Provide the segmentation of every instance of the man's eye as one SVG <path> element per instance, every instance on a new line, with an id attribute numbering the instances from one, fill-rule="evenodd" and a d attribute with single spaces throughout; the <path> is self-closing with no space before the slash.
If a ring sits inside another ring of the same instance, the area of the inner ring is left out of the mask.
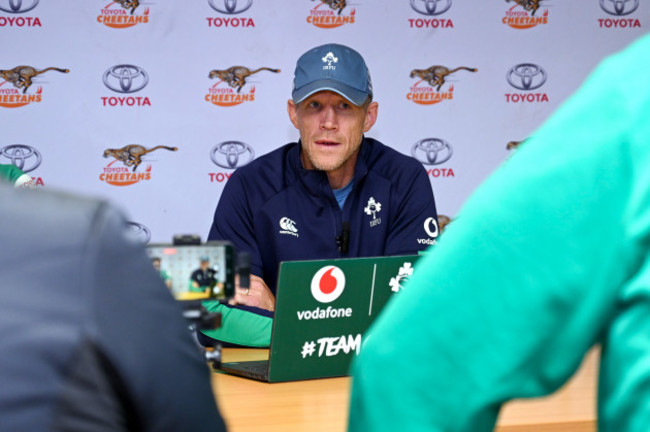
<path id="1" fill-rule="evenodd" d="M 339 109 L 344 110 L 346 110 L 350 108 L 350 104 L 346 103 L 342 103 L 339 105 Z"/>
<path id="2" fill-rule="evenodd" d="M 315 101 L 311 101 L 308 105 L 309 108 L 316 108 L 320 107 L 320 105 L 319 103 Z"/>

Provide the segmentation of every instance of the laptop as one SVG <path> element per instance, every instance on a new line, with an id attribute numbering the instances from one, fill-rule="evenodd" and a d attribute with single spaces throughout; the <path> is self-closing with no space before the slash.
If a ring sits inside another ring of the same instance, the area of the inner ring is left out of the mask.
<path id="1" fill-rule="evenodd" d="M 413 267 L 419 255 L 296 261 L 281 262 L 279 270 L 275 311 L 268 360 L 223 363 L 218 367 L 223 372 L 265 382 L 279 382 L 344 376 L 348 375 L 351 361 L 363 348 L 364 334 L 391 296 L 402 290 L 405 283 L 413 271 Z"/>

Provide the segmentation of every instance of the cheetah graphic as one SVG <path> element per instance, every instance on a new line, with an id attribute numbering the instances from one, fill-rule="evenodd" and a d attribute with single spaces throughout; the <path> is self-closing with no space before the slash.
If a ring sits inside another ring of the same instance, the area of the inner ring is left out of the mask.
<path id="1" fill-rule="evenodd" d="M 114 0 L 116 4 L 117 3 L 120 4 L 124 9 L 129 10 L 130 8 L 130 13 L 132 16 L 135 10 L 140 4 L 139 0 Z"/>
<path id="2" fill-rule="evenodd" d="M 518 4 L 524 8 L 524 10 L 531 12 L 531 15 L 535 16 L 535 12 L 539 9 L 540 5 L 540 0 L 506 0 L 506 2 L 514 1 Z"/>
<path id="3" fill-rule="evenodd" d="M 412 78 L 417 76 L 428 82 L 430 86 L 435 87 L 438 92 L 445 82 L 445 77 L 459 70 L 467 70 L 471 72 L 477 72 L 478 69 L 461 66 L 451 70 L 444 66 L 435 65 L 430 67 L 427 69 L 413 69 L 410 74 L 411 79 Z"/>
<path id="4" fill-rule="evenodd" d="M 131 144 L 119 149 L 106 149 L 103 155 L 105 158 L 111 156 L 120 161 L 127 167 L 133 167 L 133 171 L 135 172 L 137 168 L 142 162 L 142 156 L 155 150 L 160 149 L 166 149 L 172 151 L 178 151 L 177 147 L 169 147 L 160 145 L 147 150 L 144 146 L 136 144 Z"/>
<path id="5" fill-rule="evenodd" d="M 217 77 L 224 81 L 232 88 L 237 88 L 237 92 L 238 94 L 246 83 L 246 78 L 255 73 L 265 70 L 276 73 L 280 73 L 280 69 L 274 69 L 266 67 L 261 67 L 252 71 L 249 68 L 241 66 L 233 66 L 224 70 L 215 69 L 210 71 L 209 76 L 210 79 Z"/>
<path id="6" fill-rule="evenodd" d="M 33 84 L 32 79 L 36 76 L 51 70 L 58 71 L 64 73 L 68 73 L 70 69 L 64 69 L 53 67 L 49 67 L 40 71 L 30 66 L 18 66 L 14 68 L 6 70 L 0 70 L 0 76 L 12 84 L 18 89 L 22 88 L 24 93 L 26 93 L 27 89 Z"/>
<path id="7" fill-rule="evenodd" d="M 346 0 L 321 0 L 322 3 L 330 7 L 332 10 L 337 11 L 338 15 L 340 15 L 343 10 L 346 6 Z"/>

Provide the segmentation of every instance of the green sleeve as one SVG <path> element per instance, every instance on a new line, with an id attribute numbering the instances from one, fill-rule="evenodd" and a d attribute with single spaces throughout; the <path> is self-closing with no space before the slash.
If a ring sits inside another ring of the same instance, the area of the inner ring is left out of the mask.
<path id="1" fill-rule="evenodd" d="M 8 181 L 13 184 L 20 180 L 24 182 L 21 178 L 29 180 L 32 179 L 28 176 L 21 170 L 13 164 L 0 164 L 0 177 Z"/>
<path id="2" fill-rule="evenodd" d="M 639 400 L 649 400 L 650 352 L 650 268 L 647 256 L 650 243 L 650 86 L 646 71 L 650 66 L 650 38 L 646 38 L 626 52 L 608 60 L 591 76 L 584 87 L 555 113 L 552 118 L 475 192 L 453 223 L 449 225 L 436 246 L 417 262 L 412 279 L 401 294 L 393 298 L 368 333 L 360 355 L 354 363 L 349 431 L 438 431 L 479 432 L 492 430 L 502 403 L 513 398 L 541 396 L 555 391 L 575 372 L 587 351 L 596 343 L 603 343 L 599 431 L 645 431 L 650 423 L 650 415 Z M 626 71 L 625 79 L 618 79 L 621 69 Z"/>
<path id="3" fill-rule="evenodd" d="M 222 325 L 219 329 L 202 331 L 205 335 L 221 341 L 238 345 L 260 348 L 270 346 L 270 342 L 273 320 L 272 318 L 264 316 L 240 309 L 236 308 L 232 308 L 215 301 L 207 301 L 202 304 L 211 312 L 220 312 L 222 315 Z"/>

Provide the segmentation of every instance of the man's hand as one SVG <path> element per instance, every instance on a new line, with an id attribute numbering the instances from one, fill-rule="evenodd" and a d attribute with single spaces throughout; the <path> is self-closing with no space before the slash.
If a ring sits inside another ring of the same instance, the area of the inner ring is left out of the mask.
<path id="1" fill-rule="evenodd" d="M 238 304 L 262 308 L 273 312 L 275 308 L 275 298 L 265 283 L 260 277 L 251 274 L 250 279 L 250 288 L 241 288 L 239 285 L 239 279 L 236 277 L 236 284 L 235 295 L 229 302 L 229 304 L 234 305 Z"/>

